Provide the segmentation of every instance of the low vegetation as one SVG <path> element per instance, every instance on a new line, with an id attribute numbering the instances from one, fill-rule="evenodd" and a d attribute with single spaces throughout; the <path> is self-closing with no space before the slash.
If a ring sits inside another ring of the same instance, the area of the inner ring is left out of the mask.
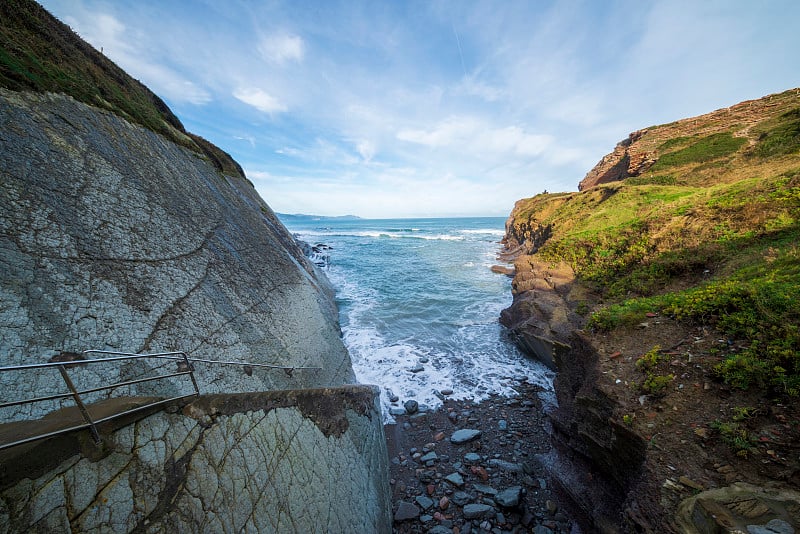
<path id="1" fill-rule="evenodd" d="M 3 0 L 0 4 L 0 87 L 16 91 L 53 92 L 66 94 L 84 103 L 108 110 L 203 155 L 224 174 L 244 176 L 242 170 L 229 155 L 204 139 L 187 133 L 180 121 L 160 98 L 87 43 L 76 37 L 70 28 L 53 17 L 33 0 Z"/>
<path id="2" fill-rule="evenodd" d="M 588 328 L 607 331 L 641 324 L 648 314 L 665 315 L 690 324 L 713 327 L 726 338 L 717 363 L 709 372 L 736 389 L 759 389 L 771 396 L 800 396 L 800 238 L 800 95 L 794 90 L 738 108 L 725 123 L 723 113 L 652 128 L 643 137 L 643 144 L 651 136 L 649 157 L 656 161 L 640 175 L 569 194 L 541 195 L 519 203 L 512 216 L 529 224 L 552 225 L 552 237 L 536 252 L 542 260 L 569 263 L 579 279 L 593 287 L 601 298 L 588 315 Z M 652 361 L 656 353 L 647 353 L 636 365 L 646 376 L 640 387 L 644 393 L 657 394 L 671 383 L 670 375 L 657 375 Z M 736 430 L 725 427 L 725 433 L 736 439 Z"/>

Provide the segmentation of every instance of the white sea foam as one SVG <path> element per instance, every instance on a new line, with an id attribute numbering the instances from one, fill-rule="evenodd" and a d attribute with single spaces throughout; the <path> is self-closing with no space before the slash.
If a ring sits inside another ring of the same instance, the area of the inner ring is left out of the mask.
<path id="1" fill-rule="evenodd" d="M 296 232 L 301 239 L 306 239 L 309 237 L 358 237 L 373 238 L 396 239 L 418 239 L 425 240 L 462 241 L 466 238 L 462 235 L 442 234 L 427 235 L 415 233 L 419 231 L 411 229 L 406 232 L 402 231 L 382 231 L 376 230 L 343 232 L 334 230 L 304 230 L 300 232 Z"/>
<path id="2" fill-rule="evenodd" d="M 459 231 L 465 234 L 486 235 L 505 236 L 505 230 L 495 229 L 464 229 Z"/>
<path id="3" fill-rule="evenodd" d="M 513 395 L 521 377 L 545 389 L 545 401 L 552 396 L 552 374 L 540 364 L 525 357 L 507 340 L 498 320 L 500 311 L 511 302 L 510 281 L 488 270 L 496 261 L 498 246 L 494 237 L 503 235 L 502 220 L 491 221 L 454 220 L 418 221 L 406 226 L 403 221 L 366 221 L 300 229 L 301 238 L 323 242 L 332 246 L 331 261 L 327 274 L 336 288 L 344 342 L 349 350 L 358 382 L 380 385 L 384 420 L 391 423 L 390 409 L 400 407 L 410 398 L 433 409 L 441 405 L 437 392 L 451 388 L 453 398 L 486 399 L 490 394 Z M 400 398 L 394 405 L 390 400 L 389 390 Z M 420 364 L 422 371 L 410 371 Z"/>

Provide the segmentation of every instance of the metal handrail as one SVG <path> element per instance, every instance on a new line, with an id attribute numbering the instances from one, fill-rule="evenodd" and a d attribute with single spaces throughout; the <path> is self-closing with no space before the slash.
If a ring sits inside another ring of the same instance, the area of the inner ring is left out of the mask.
<path id="1" fill-rule="evenodd" d="M 0 372 L 6 372 L 50 368 L 57 368 L 69 392 L 8 402 L 0 404 L 0 408 L 4 408 L 72 397 L 85 423 L 43 434 L 39 434 L 5 443 L 0 443 L 0 450 L 22 444 L 80 429 L 89 428 L 95 443 L 99 444 L 101 440 L 97 427 L 99 423 L 136 411 L 162 404 L 163 400 L 152 402 L 96 420 L 92 418 L 82 396 L 102 391 L 108 391 L 125 386 L 174 377 L 189 376 L 195 393 L 167 399 L 170 401 L 199 395 L 199 389 L 186 353 L 182 352 L 174 352 L 151 354 L 122 353 L 107 351 L 90 351 L 82 353 L 102 352 L 116 357 L 109 358 L 89 359 L 0 367 Z M 162 357 L 168 357 L 172 359 L 183 360 L 186 369 L 173 373 L 159 374 L 155 376 L 117 382 L 109 385 L 78 390 L 67 372 L 67 368 L 82 365 Z"/>
<path id="2" fill-rule="evenodd" d="M 8 402 L 0 404 L 0 408 L 4 408 L 60 399 L 72 398 L 85 422 L 81 424 L 0 444 L 0 450 L 77 430 L 89 428 L 95 443 L 99 444 L 101 440 L 97 427 L 98 424 L 145 409 L 194 396 L 199 396 L 200 392 L 194 373 L 194 368 L 190 362 L 223 365 L 233 365 L 274 369 L 283 369 L 290 377 L 295 370 L 318 370 L 322 367 L 302 366 L 285 366 L 269 364 L 189 358 L 183 351 L 142 354 L 90 349 L 82 352 L 83 355 L 94 354 L 104 354 L 112 357 L 7 366 L 0 366 L 0 373 L 6 372 L 48 368 L 57 368 L 70 392 Z M 81 396 L 88 394 L 156 380 L 182 376 L 189 376 L 195 393 L 163 399 L 145 404 L 98 419 L 93 419 Z M 71 367 L 97 363 L 144 359 L 165 359 L 179 362 L 179 368 L 177 372 L 124 381 L 109 385 L 80 390 L 76 388 L 66 370 Z"/>

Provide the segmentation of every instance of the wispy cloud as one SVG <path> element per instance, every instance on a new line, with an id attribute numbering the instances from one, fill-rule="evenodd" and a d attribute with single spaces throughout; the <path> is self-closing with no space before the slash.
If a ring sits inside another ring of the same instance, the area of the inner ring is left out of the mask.
<path id="1" fill-rule="evenodd" d="M 287 62 L 294 61 L 298 62 L 302 61 L 305 51 L 305 44 L 302 38 L 296 35 L 286 34 L 275 34 L 263 38 L 258 46 L 258 51 L 264 60 L 274 64 L 281 65 Z"/>
<path id="2" fill-rule="evenodd" d="M 547 135 L 526 133 L 522 128 L 515 126 L 496 127 L 490 123 L 470 117 L 450 117 L 428 130 L 407 129 L 399 131 L 397 135 L 398 139 L 435 148 L 444 147 L 456 147 L 459 151 L 473 154 L 478 153 L 488 153 L 505 155 L 534 156 L 538 155 L 545 151 L 552 142 L 552 138 Z"/>
<path id="3" fill-rule="evenodd" d="M 260 88 L 250 87 L 242 87 L 236 89 L 232 94 L 237 99 L 265 113 L 273 113 L 287 111 L 286 105 L 281 102 L 276 98 Z"/>
<path id="4" fill-rule="evenodd" d="M 42 0 L 43 4 L 135 77 L 140 79 L 172 106 L 189 129 L 221 145 L 243 164 L 266 201 L 279 211 L 358 214 L 364 216 L 476 214 L 507 215 L 516 200 L 546 190 L 573 190 L 588 170 L 632 130 L 724 107 L 745 99 L 800 86 L 800 55 L 786 52 L 800 48 L 800 2 L 775 0 L 765 4 L 741 0 L 666 0 L 654 3 L 619 0 L 607 2 L 443 1 L 426 3 L 352 1 L 332 2 L 164 2 L 133 0 Z"/>

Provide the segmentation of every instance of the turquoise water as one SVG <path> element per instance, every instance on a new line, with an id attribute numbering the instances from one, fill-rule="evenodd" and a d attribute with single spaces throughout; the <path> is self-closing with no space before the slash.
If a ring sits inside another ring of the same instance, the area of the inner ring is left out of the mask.
<path id="1" fill-rule="evenodd" d="M 329 245 L 329 264 L 324 270 L 336 289 L 344 342 L 350 352 L 358 382 L 380 385 L 384 413 L 410 399 L 433 408 L 442 403 L 434 391 L 453 390 L 452 397 L 480 400 L 491 394 L 514 395 L 514 384 L 521 376 L 550 390 L 553 377 L 544 367 L 521 354 L 498 323 L 499 312 L 511 303 L 510 278 L 491 272 L 504 232 L 504 218 L 391 219 L 379 220 L 299 219 L 283 220 L 289 230 L 308 243 Z M 391 405 L 389 390 L 401 399 Z M 420 364 L 423 371 L 409 371 Z"/>

